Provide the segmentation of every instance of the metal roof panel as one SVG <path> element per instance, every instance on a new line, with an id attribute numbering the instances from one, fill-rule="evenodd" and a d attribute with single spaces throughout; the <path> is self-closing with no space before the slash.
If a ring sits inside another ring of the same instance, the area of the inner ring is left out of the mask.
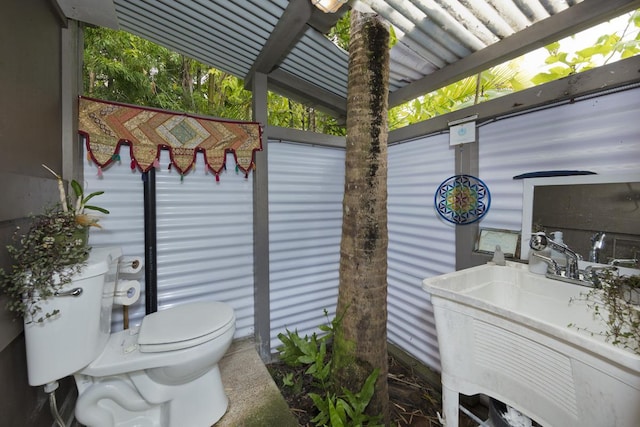
<path id="1" fill-rule="evenodd" d="M 62 10 L 71 18 L 99 25 L 113 18 L 96 16 L 96 10 L 112 10 L 102 3 L 111 2 L 120 28 L 241 78 L 251 78 L 257 57 L 278 59 L 266 61 L 268 74 L 280 69 L 290 75 L 324 90 L 328 99 L 346 99 L 348 62 L 348 54 L 337 47 L 312 26 L 326 29 L 340 14 L 323 14 L 311 6 L 309 0 L 56 0 Z M 595 24 L 640 7 L 640 0 L 466 0 L 350 0 L 348 6 L 363 5 L 379 14 L 393 25 L 399 42 L 391 49 L 390 92 L 401 91 L 393 99 L 399 101 L 422 95 L 433 73 L 437 82 L 446 82 L 465 77 L 482 69 L 519 55 L 524 48 L 534 49 L 549 42 L 548 33 L 565 36 Z M 306 19 L 307 30 L 288 33 L 280 22 L 296 23 L 300 19 Z M 276 28 L 282 29 L 276 43 L 268 43 Z M 527 39 L 515 37 L 520 32 L 527 33 Z M 303 85 L 288 92 L 301 93 Z M 539 25 L 548 21 L 553 20 L 555 26 Z M 537 27 L 548 34 L 530 30 Z M 285 21 L 282 16 L 288 13 L 289 20 Z M 552 20 L 561 14 L 563 19 Z"/>

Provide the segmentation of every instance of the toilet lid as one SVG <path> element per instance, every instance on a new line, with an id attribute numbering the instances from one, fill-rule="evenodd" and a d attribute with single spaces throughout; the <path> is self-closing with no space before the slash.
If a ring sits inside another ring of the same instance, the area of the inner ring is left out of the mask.
<path id="1" fill-rule="evenodd" d="M 197 302 L 184 304 L 150 314 L 144 317 L 141 324 L 138 337 L 138 344 L 141 352 L 152 352 L 174 350 L 200 344 L 216 337 L 215 331 L 224 330 L 227 325 L 234 320 L 234 312 L 231 306 L 220 302 Z"/>

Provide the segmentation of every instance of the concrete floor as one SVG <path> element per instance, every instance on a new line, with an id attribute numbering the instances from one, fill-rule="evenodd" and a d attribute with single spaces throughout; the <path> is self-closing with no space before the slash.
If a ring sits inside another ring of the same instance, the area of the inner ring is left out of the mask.
<path id="1" fill-rule="evenodd" d="M 218 427 L 298 427 L 298 423 L 289 409 L 287 404 L 258 354 L 252 339 L 234 342 L 220 363 L 221 374 L 224 387 L 229 399 L 229 406 L 225 415 L 214 425 Z"/>

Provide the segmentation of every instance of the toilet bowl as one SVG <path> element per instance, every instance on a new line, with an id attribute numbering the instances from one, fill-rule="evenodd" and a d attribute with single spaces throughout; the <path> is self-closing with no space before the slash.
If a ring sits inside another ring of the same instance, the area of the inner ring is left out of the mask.
<path id="1" fill-rule="evenodd" d="M 80 394 L 76 407 L 76 419 L 86 425 L 98 426 L 123 425 L 131 418 L 131 413 L 148 412 L 155 406 L 160 406 L 166 422 L 167 426 L 210 426 L 225 413 L 228 401 L 223 389 L 217 364 L 231 344 L 235 327 L 235 316 L 230 306 L 217 302 L 200 302 L 182 305 L 145 316 L 139 328 L 117 332 L 111 335 L 105 349 L 96 360 L 74 375 Z M 142 411 L 129 409 L 131 390 L 135 390 L 143 400 L 141 404 Z M 109 405 L 103 404 L 105 399 L 111 401 Z"/>
<path id="2" fill-rule="evenodd" d="M 72 289 L 81 286 L 84 290 L 78 298 L 55 298 L 51 304 L 64 304 L 58 317 L 36 325 L 25 325 L 29 379 L 31 385 L 48 384 L 68 375 L 74 375 L 79 394 L 75 412 L 77 420 L 86 426 L 109 427 L 211 426 L 226 412 L 228 401 L 221 381 L 218 363 L 230 346 L 235 330 L 235 313 L 229 305 L 213 301 L 182 304 L 144 316 L 140 327 L 110 334 L 111 310 L 117 279 L 118 261 L 122 253 L 117 249 L 110 248 L 106 250 L 94 248 L 86 268 L 67 286 Z M 64 361 L 63 368 L 57 367 L 56 361 Z"/>

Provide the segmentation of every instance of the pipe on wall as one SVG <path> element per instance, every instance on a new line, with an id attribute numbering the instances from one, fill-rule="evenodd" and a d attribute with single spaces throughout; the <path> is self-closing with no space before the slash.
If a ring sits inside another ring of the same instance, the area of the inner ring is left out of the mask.
<path id="1" fill-rule="evenodd" d="M 156 223 L 156 183 L 155 168 L 151 168 L 142 174 L 142 178 L 144 185 L 144 224 L 145 258 L 145 306 L 146 314 L 155 313 L 158 309 L 157 280 L 157 246 Z"/>

